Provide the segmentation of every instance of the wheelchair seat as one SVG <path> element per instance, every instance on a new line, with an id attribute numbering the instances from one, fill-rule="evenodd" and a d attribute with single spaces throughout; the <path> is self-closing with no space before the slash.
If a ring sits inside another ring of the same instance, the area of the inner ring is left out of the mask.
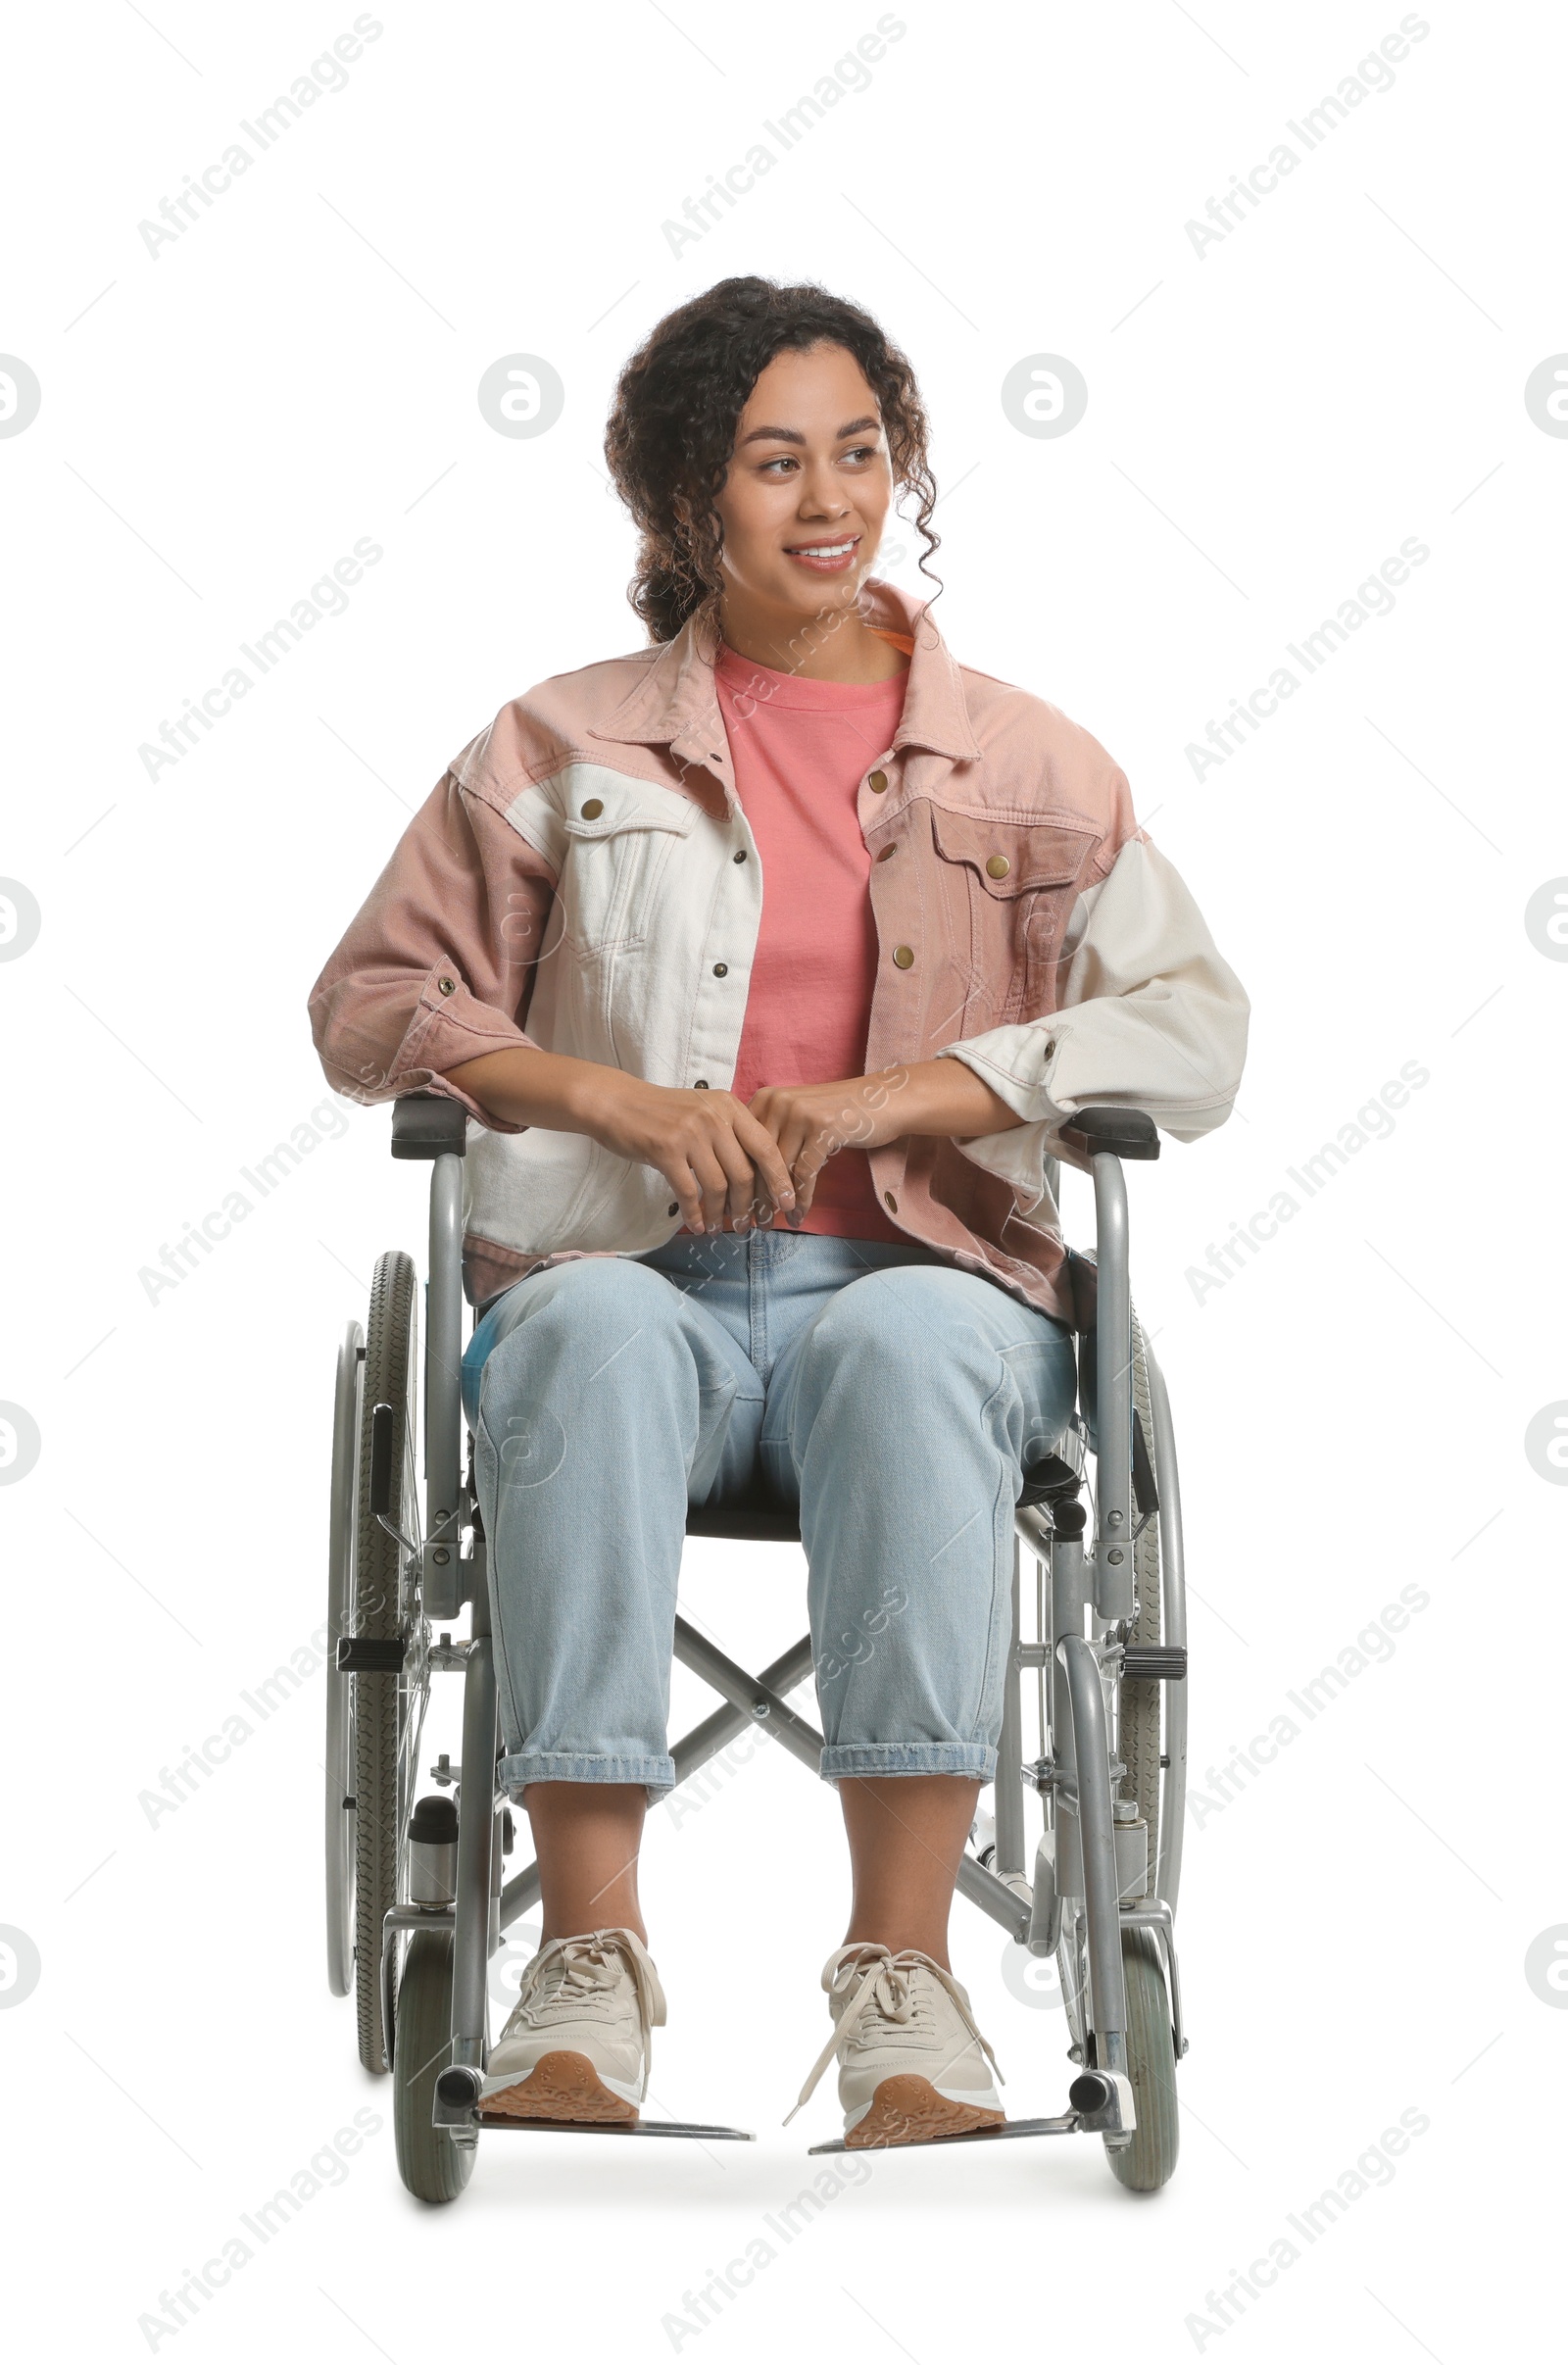
<path id="1" fill-rule="evenodd" d="M 720 1503 L 709 1503 L 688 1506 L 686 1535 L 733 1540 L 800 1542 L 799 1507 L 758 1487 Z"/>

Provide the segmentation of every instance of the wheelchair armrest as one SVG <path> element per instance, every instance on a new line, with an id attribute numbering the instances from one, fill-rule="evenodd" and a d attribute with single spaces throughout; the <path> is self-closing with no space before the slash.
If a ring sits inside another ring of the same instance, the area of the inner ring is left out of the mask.
<path id="1" fill-rule="evenodd" d="M 1159 1157 L 1158 1133 L 1152 1118 L 1142 1109 L 1105 1107 L 1083 1108 L 1061 1129 L 1061 1139 L 1087 1158 L 1098 1153 L 1108 1153 L 1128 1159 L 1152 1160 Z"/>
<path id="2" fill-rule="evenodd" d="M 408 1094 L 393 1102 L 391 1155 L 398 1160 L 431 1160 L 443 1155 L 466 1155 L 467 1112 L 460 1102 L 444 1095 Z"/>

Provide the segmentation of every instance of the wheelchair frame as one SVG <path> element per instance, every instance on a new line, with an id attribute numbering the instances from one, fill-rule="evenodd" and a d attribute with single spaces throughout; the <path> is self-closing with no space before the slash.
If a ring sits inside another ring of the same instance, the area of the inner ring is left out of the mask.
<path id="1" fill-rule="evenodd" d="M 956 1888 L 1031 1954 L 1057 1956 L 1076 2067 L 1066 2112 L 946 2143 L 1050 2133 L 1101 2133 L 1118 2182 L 1148 2191 L 1167 2180 L 1177 2151 L 1173 2066 L 1186 2050 L 1173 1925 L 1181 1869 L 1187 1745 L 1185 1587 L 1177 1463 L 1167 1390 L 1131 1306 L 1125 1160 L 1157 1158 L 1157 1132 L 1141 1110 L 1083 1109 L 1064 1135 L 1093 1172 L 1097 1237 L 1093 1258 L 1069 1250 L 1079 1331 L 1079 1409 L 1054 1453 L 1029 1465 L 1016 1514 L 1012 1631 L 994 1794 L 994 1839 L 975 1829 Z M 326 1817 L 329 1980 L 335 1994 L 377 1975 L 384 2062 L 361 2046 L 370 2068 L 392 2067 L 400 2092 L 399 2165 L 409 2189 L 428 2199 L 451 2199 L 467 2180 L 480 2128 L 737 2138 L 742 2131 L 640 2121 L 634 2128 L 584 2128 L 486 2117 L 478 2105 L 488 2049 L 487 1968 L 505 1931 L 540 1897 L 536 1864 L 502 1880 L 512 1815 L 493 1776 L 500 1749 L 485 1543 L 461 1407 L 465 1111 L 446 1097 L 412 1095 L 393 1104 L 393 1157 L 431 1161 L 424 1360 L 424 1519 L 413 1517 L 413 1407 L 364 1401 L 365 1343 L 353 1324 L 338 1360 L 334 1440 Z M 752 1722 L 815 1774 L 823 1738 L 788 1701 L 813 1668 L 808 1635 L 754 1675 L 676 1616 L 674 1652 L 722 1703 L 672 1748 L 678 1787 Z M 348 1793 L 358 1685 L 397 1679 L 397 1892 L 381 1923 L 380 1962 L 351 1961 L 348 1907 L 364 1804 Z M 410 1832 L 428 1671 L 463 1671 L 462 1765 L 428 1769 L 457 1811 L 426 1798 Z M 757 1500 L 690 1510 L 686 1533 L 739 1540 L 799 1541 L 795 1507 Z M 367 1638 L 363 1575 L 367 1521 L 397 1541 L 397 1638 Z M 400 2059 L 396 2038 L 416 1957 L 419 2047 L 445 2025 L 448 2043 L 419 2063 Z M 1024 1764 L 1022 1686 L 1033 1671 L 1040 1689 L 1044 1755 Z M 1023 1551 L 1035 1557 L 1039 1633 L 1026 1641 L 1021 1618 Z M 1045 1828 L 1026 1870 L 1025 1789 L 1042 1798 Z M 430 1621 L 455 1620 L 467 1607 L 469 1639 L 430 1641 Z M 1095 1457 L 1092 1534 L 1082 1502 L 1088 1448 Z M 491 1768 L 474 1813 L 463 1770 Z"/>

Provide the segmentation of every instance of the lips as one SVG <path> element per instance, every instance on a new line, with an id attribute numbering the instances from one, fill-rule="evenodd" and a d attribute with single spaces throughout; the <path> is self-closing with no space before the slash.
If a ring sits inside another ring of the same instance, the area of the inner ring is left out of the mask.
<path id="1" fill-rule="evenodd" d="M 828 539 L 787 548 L 785 555 L 811 571 L 821 574 L 832 574 L 848 570 L 854 564 L 861 537 L 858 534 Z"/>

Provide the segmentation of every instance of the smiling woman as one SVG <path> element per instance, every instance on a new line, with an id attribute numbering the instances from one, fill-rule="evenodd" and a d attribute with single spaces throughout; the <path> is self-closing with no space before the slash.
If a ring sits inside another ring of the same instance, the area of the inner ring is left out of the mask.
<path id="1" fill-rule="evenodd" d="M 849 2145 L 928 2141 L 1000 2123 L 987 2047 L 947 1960 L 947 1914 L 979 1786 L 996 1772 L 1011 1611 L 1013 1512 L 1025 1469 L 1059 1441 L 1075 1397 L 1071 1288 L 1047 1173 L 1079 1108 L 1131 1105 L 1185 1140 L 1224 1120 L 1242 1066 L 1248 1006 L 1180 879 L 1136 824 L 1127 781 L 1097 742 L 1047 703 L 952 659 L 929 611 L 871 573 L 899 494 L 933 553 L 926 420 L 909 363 L 866 313 L 820 288 L 727 279 L 659 322 L 621 373 L 606 438 L 612 478 L 641 534 L 630 597 L 652 647 L 538 685 L 465 750 L 410 829 L 312 998 L 318 1040 L 333 1083 L 362 1100 L 428 1090 L 468 1112 L 466 1274 L 480 1316 L 463 1362 L 502 1675 L 503 1781 L 527 1806 L 539 1857 L 545 1937 L 485 2073 L 486 2109 L 520 2119 L 635 2120 L 664 2004 L 637 1899 L 643 1810 L 674 1785 L 665 1728 L 676 1588 L 688 1509 L 771 1500 L 795 1507 L 807 1555 L 825 1778 L 839 1785 L 855 1876 L 849 1929 L 825 1969 L 836 2050 Z"/>

